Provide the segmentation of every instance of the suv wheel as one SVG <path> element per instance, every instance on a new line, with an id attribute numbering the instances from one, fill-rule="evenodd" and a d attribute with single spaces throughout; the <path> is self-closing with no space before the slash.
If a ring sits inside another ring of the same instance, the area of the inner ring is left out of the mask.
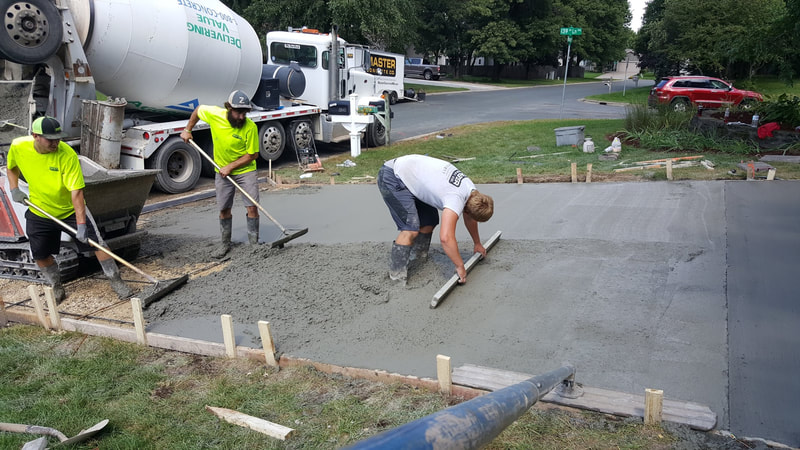
<path id="1" fill-rule="evenodd" d="M 672 101 L 671 106 L 674 111 L 679 112 L 684 112 L 688 110 L 690 106 L 690 102 L 685 98 L 677 98 Z"/>

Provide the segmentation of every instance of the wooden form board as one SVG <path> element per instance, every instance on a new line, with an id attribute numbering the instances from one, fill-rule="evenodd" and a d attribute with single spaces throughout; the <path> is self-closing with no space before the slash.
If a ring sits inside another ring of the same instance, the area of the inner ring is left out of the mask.
<path id="1" fill-rule="evenodd" d="M 440 290 L 435 293 L 431 302 L 430 308 L 436 308 L 443 300 L 455 287 L 458 283 L 459 277 L 457 274 L 451 277 Z M 502 232 L 498 231 L 483 244 L 487 252 L 498 242 Z M 466 271 L 468 274 L 481 258 L 481 254 L 476 252 L 465 264 Z"/>
<path id="2" fill-rule="evenodd" d="M 542 401 L 588 410 L 623 416 L 645 417 L 645 396 L 597 388 L 582 386 L 583 395 L 576 398 L 570 398 L 564 397 L 553 391 L 543 396 Z M 493 391 L 530 379 L 533 375 L 484 367 L 475 365 L 464 365 L 453 370 L 452 377 L 452 382 L 457 385 Z M 662 420 L 689 425 L 691 428 L 706 431 L 713 429 L 716 424 L 716 415 L 709 407 L 696 403 L 663 399 Z"/>

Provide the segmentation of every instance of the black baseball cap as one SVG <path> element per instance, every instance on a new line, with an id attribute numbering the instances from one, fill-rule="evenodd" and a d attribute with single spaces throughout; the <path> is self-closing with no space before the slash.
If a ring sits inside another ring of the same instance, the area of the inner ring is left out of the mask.
<path id="1" fill-rule="evenodd" d="M 56 140 L 64 137 L 60 123 L 55 118 L 44 116 L 46 117 L 41 117 L 35 120 L 32 125 L 32 133 L 40 135 L 49 140 Z"/>

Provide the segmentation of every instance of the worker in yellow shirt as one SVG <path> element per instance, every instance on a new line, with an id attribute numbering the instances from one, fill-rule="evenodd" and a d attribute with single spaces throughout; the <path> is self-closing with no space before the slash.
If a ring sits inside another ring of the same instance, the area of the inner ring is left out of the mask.
<path id="1" fill-rule="evenodd" d="M 59 253 L 62 231 L 72 235 L 80 252 L 87 252 L 95 249 L 88 244 L 88 239 L 97 239 L 94 229 L 86 226 L 86 209 L 83 190 L 85 184 L 77 153 L 62 140 L 61 124 L 53 117 L 40 117 L 32 123 L 32 135 L 15 139 L 8 150 L 7 163 L 7 174 L 13 200 L 24 204 L 28 201 L 75 229 L 77 233 L 73 235 L 49 218 L 32 208 L 26 210 L 26 234 L 29 240 L 32 256 L 47 281 L 52 285 L 56 301 L 64 300 L 65 294 L 58 265 L 52 255 Z M 101 251 L 94 252 L 113 289 L 120 298 L 128 298 L 132 293 L 131 289 L 121 280 L 118 268 L 111 256 Z M 28 186 L 30 198 L 19 187 L 20 176 L 24 176 Z"/>
<path id="2" fill-rule="evenodd" d="M 215 185 L 221 232 L 221 244 L 212 256 L 220 259 L 230 250 L 232 227 L 232 208 L 236 187 L 225 178 L 229 177 L 238 184 L 258 203 L 259 197 L 256 162 L 259 152 L 259 146 L 257 125 L 246 115 L 252 108 L 249 98 L 244 92 L 238 90 L 231 93 L 224 107 L 201 105 L 195 109 L 181 134 L 181 138 L 187 143 L 192 137 L 192 130 L 199 120 L 203 120 L 210 126 L 214 150 L 213 155 L 215 163 L 220 167 L 215 176 Z M 242 196 L 247 212 L 246 216 L 248 239 L 251 245 L 258 244 L 260 223 L 257 206 L 246 197 Z"/>

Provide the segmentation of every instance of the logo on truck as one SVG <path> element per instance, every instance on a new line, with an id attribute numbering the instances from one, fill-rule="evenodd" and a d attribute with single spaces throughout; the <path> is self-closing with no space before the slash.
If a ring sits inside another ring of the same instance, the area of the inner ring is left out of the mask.
<path id="1" fill-rule="evenodd" d="M 396 59 L 391 57 L 375 55 L 370 55 L 370 66 L 367 72 L 375 75 L 390 76 L 392 77 L 396 75 Z"/>

